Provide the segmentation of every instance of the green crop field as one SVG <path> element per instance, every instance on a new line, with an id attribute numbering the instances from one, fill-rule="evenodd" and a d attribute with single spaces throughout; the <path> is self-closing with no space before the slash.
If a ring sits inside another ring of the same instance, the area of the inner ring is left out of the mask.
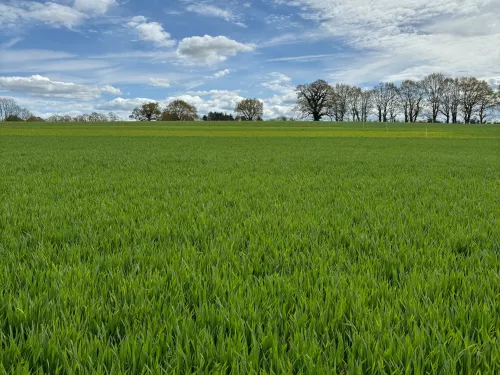
<path id="1" fill-rule="evenodd" d="M 500 372 L 500 125 L 488 125 L 364 124 L 309 123 L 201 124 L 0 124 L 0 374 L 494 374 Z"/>

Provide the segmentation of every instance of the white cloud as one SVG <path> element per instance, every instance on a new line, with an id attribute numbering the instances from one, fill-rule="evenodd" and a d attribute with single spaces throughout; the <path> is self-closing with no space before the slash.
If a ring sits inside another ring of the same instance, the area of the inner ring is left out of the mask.
<path id="1" fill-rule="evenodd" d="M 203 16 L 215 17 L 220 18 L 228 22 L 230 22 L 242 27 L 248 27 L 241 21 L 241 17 L 234 14 L 229 10 L 220 8 L 210 4 L 198 3 L 189 5 L 186 9 L 187 11 L 196 13 Z"/>
<path id="2" fill-rule="evenodd" d="M 183 100 L 197 107 L 199 113 L 205 114 L 209 112 L 233 112 L 235 107 L 238 102 L 245 99 L 239 95 L 237 91 L 215 90 L 211 90 L 211 93 L 202 93 L 202 95 L 186 94 L 167 98 L 167 102 L 178 99 Z M 208 96 L 208 98 L 202 98 L 202 96 Z"/>
<path id="3" fill-rule="evenodd" d="M 88 12 L 98 14 L 105 14 L 108 10 L 108 9 L 116 4 L 115 0 L 75 0 L 74 5 L 75 8 L 83 12 Z"/>
<path id="4" fill-rule="evenodd" d="M 141 40 L 154 42 L 157 46 L 162 47 L 171 47 L 176 44 L 175 40 L 171 40 L 171 35 L 163 29 L 163 27 L 160 23 L 156 22 L 147 22 L 146 17 L 142 16 L 135 16 L 128 22 L 128 26 L 136 31 L 138 35 Z"/>
<path id="5" fill-rule="evenodd" d="M 41 3 L 32 1 L 20 1 L 15 3 L 17 5 L 4 4 L 0 4 L 0 25 L 8 28 L 17 27 L 22 23 L 29 21 L 37 21 L 58 27 L 63 26 L 68 28 L 72 28 L 81 24 L 88 16 L 74 8 L 56 3 L 52 2 Z"/>
<path id="6" fill-rule="evenodd" d="M 280 92 L 287 91 L 291 89 L 294 90 L 294 88 L 291 84 L 292 79 L 284 74 L 277 72 L 271 72 L 266 77 L 266 81 L 260 85 L 271 90 Z"/>
<path id="7" fill-rule="evenodd" d="M 291 1 L 275 0 L 275 3 L 287 4 L 299 7 L 303 18 L 316 22 L 318 27 L 310 37 L 318 37 L 341 40 L 357 52 L 357 58 L 342 65 L 335 75 L 341 80 L 344 75 L 359 82 L 398 79 L 409 77 L 419 78 L 429 72 L 442 70 L 452 75 L 477 75 L 498 76 L 500 69 L 497 62 L 500 58 L 499 39 L 500 41 L 500 25 L 497 21 L 497 15 L 500 11 L 500 3 L 496 0 L 411 0 L 403 2 L 399 0 L 353 0 L 349 1 L 337 0 L 295 0 Z M 294 39 L 282 37 L 282 41 Z"/>
<path id="8" fill-rule="evenodd" d="M 223 36 L 218 36 L 214 37 L 207 35 L 202 37 L 196 36 L 183 39 L 179 44 L 177 51 L 177 54 L 186 61 L 193 64 L 204 65 L 209 65 L 224 61 L 226 60 L 228 56 L 234 56 L 240 52 L 252 52 L 255 48 L 255 46 L 241 43 Z"/>
<path id="9" fill-rule="evenodd" d="M 29 77 L 0 77 L 0 90 L 5 90 L 11 92 L 21 93 L 33 96 L 49 98 L 61 98 L 87 100 L 92 100 L 101 97 L 102 93 L 107 93 L 115 95 L 121 94 L 121 90 L 109 85 L 101 87 L 95 86 L 89 86 L 68 82 L 54 81 L 46 77 L 36 75 Z"/>
<path id="10" fill-rule="evenodd" d="M 162 87 L 166 88 L 170 87 L 170 81 L 169 79 L 161 78 L 150 78 L 149 80 L 149 84 L 152 86 L 158 87 Z"/>
<path id="11" fill-rule="evenodd" d="M 101 103 L 95 106 L 96 110 L 117 111 L 131 111 L 135 108 L 145 103 L 152 102 L 156 102 L 156 100 L 145 98 L 140 98 L 126 99 L 119 97 L 107 102 Z"/>
<path id="12" fill-rule="evenodd" d="M 220 71 L 219 71 L 209 76 L 207 76 L 204 78 L 211 79 L 218 79 L 228 75 L 235 72 L 235 70 L 231 69 L 225 69 Z"/>

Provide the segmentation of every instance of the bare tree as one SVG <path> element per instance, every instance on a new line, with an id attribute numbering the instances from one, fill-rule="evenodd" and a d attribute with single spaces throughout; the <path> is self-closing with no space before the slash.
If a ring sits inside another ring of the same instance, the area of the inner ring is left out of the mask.
<path id="1" fill-rule="evenodd" d="M 375 108 L 377 112 L 378 120 L 380 122 L 388 122 L 388 114 L 391 118 L 394 121 L 396 112 L 395 113 L 395 108 L 397 104 L 397 89 L 395 85 L 391 83 L 381 83 L 374 87 L 373 92 L 373 100 Z"/>
<path id="2" fill-rule="evenodd" d="M 461 92 L 460 108 L 465 123 L 468 124 L 471 122 L 472 116 L 475 110 L 479 105 L 481 99 L 483 82 L 474 77 L 464 77 L 459 79 L 460 94 Z"/>
<path id="3" fill-rule="evenodd" d="M 113 112 L 109 112 L 107 116 L 109 121 L 112 122 L 116 122 L 120 121 L 120 119 L 118 115 L 117 115 Z"/>
<path id="4" fill-rule="evenodd" d="M 421 82 L 409 80 L 403 81 L 398 90 L 398 93 L 405 118 L 405 122 L 409 122 L 411 123 L 416 122 L 420 113 L 422 105 L 424 99 L 425 91 Z"/>
<path id="5" fill-rule="evenodd" d="M 20 118 L 24 121 L 25 121 L 34 115 L 26 108 L 20 108 L 17 115 Z"/>
<path id="6" fill-rule="evenodd" d="M 459 81 L 458 79 L 446 78 L 444 85 L 444 89 L 440 106 L 440 112 L 444 115 L 446 119 L 446 123 L 457 123 L 458 119 L 458 113 L 460 102 L 461 95 Z"/>
<path id="7" fill-rule="evenodd" d="M 348 100 L 348 105 L 350 112 L 352 121 L 361 121 L 362 94 L 362 92 L 361 88 L 354 86 L 353 85 L 350 89 Z"/>
<path id="8" fill-rule="evenodd" d="M 361 120 L 362 122 L 366 122 L 368 121 L 368 117 L 373 107 L 373 91 L 369 90 L 365 91 L 362 91 L 360 98 L 360 104 Z"/>
<path id="9" fill-rule="evenodd" d="M 96 112 L 94 112 L 90 114 L 88 118 L 90 122 L 107 122 L 109 121 L 108 117 L 104 114 Z"/>
<path id="10" fill-rule="evenodd" d="M 13 99 L 9 98 L 0 98 L 0 121 L 5 121 L 8 117 L 13 116 L 19 116 L 21 109 Z"/>
<path id="11" fill-rule="evenodd" d="M 443 97 L 445 93 L 446 85 L 446 79 L 444 75 L 440 73 L 433 73 L 424 78 L 422 82 L 422 85 L 425 92 L 426 99 L 431 109 L 432 115 L 432 121 L 433 123 L 437 122 L 437 118 L 440 112 L 440 108 L 443 102 Z"/>
<path id="12" fill-rule="evenodd" d="M 296 87 L 297 99 L 297 104 L 294 110 L 295 110 L 300 118 L 304 119 L 311 118 L 315 121 L 320 121 L 323 117 L 327 116 L 331 113 L 332 97 L 332 87 L 326 82 L 322 80 L 318 80 L 311 84 L 300 85 Z"/>
<path id="13" fill-rule="evenodd" d="M 89 119 L 90 116 L 87 114 L 81 114 L 83 115 L 76 116 L 74 119 L 75 122 L 87 122 L 91 121 Z"/>
<path id="14" fill-rule="evenodd" d="M 498 105 L 498 95 L 493 89 L 486 81 L 481 81 L 479 102 L 477 111 L 480 124 L 485 124 L 487 120 L 488 115 L 489 117 L 493 111 Z"/>
<path id="15" fill-rule="evenodd" d="M 345 118 L 349 110 L 349 106 L 351 91 L 351 86 L 344 84 L 336 84 L 336 86 L 331 89 L 331 99 L 328 112 L 328 116 L 336 121 L 344 121 Z"/>

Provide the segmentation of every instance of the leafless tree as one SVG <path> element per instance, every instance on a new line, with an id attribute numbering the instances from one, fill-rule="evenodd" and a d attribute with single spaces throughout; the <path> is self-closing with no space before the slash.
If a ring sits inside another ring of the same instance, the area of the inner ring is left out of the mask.
<path id="1" fill-rule="evenodd" d="M 477 112 L 479 121 L 481 124 L 485 124 L 487 120 L 487 117 L 491 115 L 498 105 L 498 93 L 496 93 L 492 87 L 488 85 L 486 81 L 481 81 L 479 102 Z"/>
<path id="2" fill-rule="evenodd" d="M 460 90 L 459 79 L 447 78 L 445 79 L 443 95 L 440 106 L 440 112 L 444 115 L 446 119 L 446 123 L 457 123 L 458 119 L 458 114 L 460 103 L 461 94 Z"/>
<path id="3" fill-rule="evenodd" d="M 398 90 L 399 97 L 401 106 L 403 110 L 405 118 L 405 122 L 409 122 L 411 123 L 416 122 L 421 111 L 422 105 L 424 99 L 425 91 L 421 82 L 410 80 L 403 81 Z"/>
<path id="4" fill-rule="evenodd" d="M 5 121 L 6 118 L 10 116 L 19 116 L 20 111 L 22 110 L 13 99 L 9 98 L 0 98 L 0 121 Z"/>
<path id="5" fill-rule="evenodd" d="M 17 116 L 23 120 L 24 121 L 25 121 L 30 118 L 34 116 L 33 115 L 27 108 L 19 108 L 19 110 Z"/>
<path id="6" fill-rule="evenodd" d="M 471 122 L 472 116 L 474 112 L 477 108 L 481 99 L 483 82 L 474 77 L 464 77 L 459 79 L 459 84 L 461 97 L 460 104 L 460 108 L 465 123 L 468 124 Z"/>
<path id="7" fill-rule="evenodd" d="M 304 119 L 311 118 L 315 121 L 320 121 L 323 117 L 328 116 L 331 112 L 333 92 L 332 88 L 326 81 L 318 80 L 311 84 L 300 85 L 296 87 L 297 99 L 297 104 L 294 109 L 300 118 Z"/>
<path id="8" fill-rule="evenodd" d="M 107 116 L 109 121 L 112 122 L 116 122 L 120 121 L 120 119 L 118 115 L 117 115 L 113 112 L 109 112 Z"/>
<path id="9" fill-rule="evenodd" d="M 389 114 L 393 120 L 395 117 L 395 108 L 397 104 L 396 100 L 397 98 L 397 89 L 395 85 L 391 83 L 379 83 L 373 90 L 373 101 L 375 108 L 377 112 L 378 122 L 387 122 Z"/>
<path id="10" fill-rule="evenodd" d="M 443 97 L 445 94 L 446 84 L 446 80 L 445 76 L 441 73 L 432 73 L 424 78 L 422 82 L 423 87 L 425 94 L 427 102 L 431 110 L 433 123 L 437 122 L 437 118 L 440 112 L 440 108 L 443 102 Z"/>
<path id="11" fill-rule="evenodd" d="M 350 112 L 352 121 L 361 121 L 362 94 L 362 92 L 361 88 L 355 86 L 351 86 L 348 99 L 348 105 Z"/>
<path id="12" fill-rule="evenodd" d="M 369 90 L 362 91 L 362 92 L 360 96 L 360 104 L 361 120 L 362 122 L 366 122 L 368 121 L 368 117 L 373 107 L 373 91 Z"/>
<path id="13" fill-rule="evenodd" d="M 330 105 L 329 112 L 328 116 L 336 121 L 344 121 L 345 118 L 349 110 L 349 105 L 352 87 L 348 85 L 344 84 L 336 84 L 336 86 L 332 89 L 332 93 Z"/>

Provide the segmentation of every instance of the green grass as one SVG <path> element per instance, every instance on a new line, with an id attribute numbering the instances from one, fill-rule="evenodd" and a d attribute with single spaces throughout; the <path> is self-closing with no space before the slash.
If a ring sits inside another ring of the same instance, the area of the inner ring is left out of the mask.
<path id="1" fill-rule="evenodd" d="M 0 373 L 25 374 L 412 374 L 499 374 L 500 368 L 500 126 L 429 125 L 427 136 L 424 124 L 409 125 L 349 124 L 228 124 L 136 124 L 0 124 Z"/>

